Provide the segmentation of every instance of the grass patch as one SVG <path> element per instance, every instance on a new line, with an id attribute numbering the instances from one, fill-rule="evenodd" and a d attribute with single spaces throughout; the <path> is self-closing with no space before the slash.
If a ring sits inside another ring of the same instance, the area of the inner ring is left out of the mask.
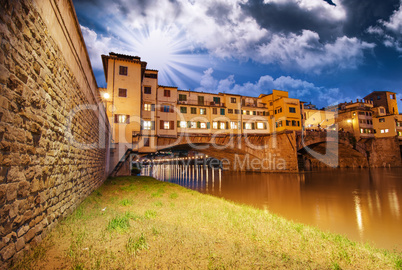
<path id="1" fill-rule="evenodd" d="M 312 227 L 288 221 L 267 211 L 233 203 L 219 198 L 194 192 L 174 184 L 157 181 L 153 178 L 132 176 L 108 179 L 98 192 L 94 192 L 69 216 L 58 224 L 33 252 L 24 257 L 14 269 L 180 269 L 369 269 L 402 269 L 402 255 L 396 251 L 380 250 L 367 245 L 351 241 L 345 237 L 321 231 Z"/>
<path id="2" fill-rule="evenodd" d="M 141 236 L 138 238 L 137 239 L 130 237 L 129 238 L 126 244 L 126 249 L 129 254 L 135 254 L 144 249 L 147 249 L 148 247 L 145 236 L 142 233 Z"/>

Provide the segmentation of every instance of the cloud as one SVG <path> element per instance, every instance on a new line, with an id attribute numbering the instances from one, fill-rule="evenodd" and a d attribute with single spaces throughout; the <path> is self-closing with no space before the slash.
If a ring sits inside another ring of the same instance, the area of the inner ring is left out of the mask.
<path id="1" fill-rule="evenodd" d="M 81 26 L 81 31 L 83 35 L 85 42 L 91 61 L 92 67 L 95 69 L 102 69 L 101 53 L 102 54 L 107 54 L 109 51 L 111 38 L 109 37 L 98 36 L 96 32 L 84 26 Z"/>
<path id="2" fill-rule="evenodd" d="M 386 20 L 381 19 L 377 21 L 377 25 L 373 26 L 369 26 L 366 31 L 366 32 L 370 34 L 375 35 L 381 39 L 383 44 L 387 47 L 394 48 L 397 52 L 402 53 L 402 1 L 401 1 L 398 9 L 394 10 L 391 16 Z"/>
<path id="3" fill-rule="evenodd" d="M 321 73 L 323 69 L 336 68 L 341 69 L 356 68 L 362 61 L 364 57 L 364 51 L 374 48 L 375 44 L 363 42 L 356 38 L 341 37 L 336 39 L 334 43 L 330 43 L 322 44 L 317 33 L 307 30 L 303 30 L 301 35 L 291 34 L 286 36 L 282 35 L 274 35 L 270 42 L 260 46 L 254 59 L 264 63 L 276 63 L 286 69 L 295 69 L 303 72 L 308 72 Z"/>
<path id="4" fill-rule="evenodd" d="M 261 76 L 257 82 L 248 82 L 241 84 L 236 83 L 234 75 L 230 75 L 226 78 L 221 80 L 214 78 L 213 74 L 214 70 L 210 68 L 204 71 L 204 75 L 200 83 L 200 87 L 195 90 L 200 91 L 217 93 L 222 92 L 242 95 L 245 96 L 258 96 L 261 94 L 267 94 L 271 93 L 273 89 L 283 90 L 288 92 L 290 98 L 297 98 L 308 103 L 310 101 L 315 104 L 322 107 L 347 101 L 352 99 L 349 97 L 345 97 L 342 93 L 339 88 L 328 88 L 317 86 L 310 82 L 293 78 L 289 76 L 281 76 L 275 79 L 272 76 L 268 75 Z"/>

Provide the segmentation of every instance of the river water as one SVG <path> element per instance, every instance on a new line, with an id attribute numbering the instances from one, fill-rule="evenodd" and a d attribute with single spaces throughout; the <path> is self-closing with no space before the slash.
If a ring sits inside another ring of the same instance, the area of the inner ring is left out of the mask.
<path id="1" fill-rule="evenodd" d="M 289 174 L 267 173 L 244 173 L 214 170 L 205 166 L 194 166 L 160 165 L 144 168 L 142 174 L 151 175 L 160 180 L 175 183 L 197 191 L 259 208 L 266 209 L 287 219 L 317 227 L 323 230 L 342 234 L 355 241 L 368 242 L 379 248 L 402 250 L 402 168 L 384 169 L 342 169 Z"/>

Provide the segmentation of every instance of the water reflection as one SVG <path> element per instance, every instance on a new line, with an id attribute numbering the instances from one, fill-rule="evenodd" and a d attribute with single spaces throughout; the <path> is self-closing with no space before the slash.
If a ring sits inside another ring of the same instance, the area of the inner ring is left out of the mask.
<path id="1" fill-rule="evenodd" d="M 286 218 L 335 232 L 345 234 L 353 240 L 374 242 L 375 246 L 402 251 L 402 223 L 401 219 L 402 169 L 346 170 L 338 170 L 311 172 L 303 174 L 274 174 L 223 172 L 219 170 L 195 165 L 186 166 L 162 165 L 157 165 L 153 167 L 145 167 L 143 171 L 144 175 L 151 175 L 160 180 L 172 182 L 201 192 L 210 194 L 237 202 L 244 203 L 263 209 L 267 209 Z"/>

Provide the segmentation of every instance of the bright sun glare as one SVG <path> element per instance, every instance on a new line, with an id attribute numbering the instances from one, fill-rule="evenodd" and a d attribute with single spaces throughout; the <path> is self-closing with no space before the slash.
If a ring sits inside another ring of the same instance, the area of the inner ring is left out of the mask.
<path id="1" fill-rule="evenodd" d="M 130 36 L 129 40 L 125 39 L 131 44 L 130 49 L 144 61 L 147 62 L 147 68 L 159 70 L 159 83 L 167 85 L 177 86 L 182 89 L 188 88 L 186 82 L 191 81 L 199 82 L 202 74 L 199 69 L 208 66 L 208 59 L 205 55 L 192 53 L 193 45 L 186 38 L 185 34 L 180 31 L 177 27 L 171 27 L 156 25 L 153 27 L 144 29 Z"/>

